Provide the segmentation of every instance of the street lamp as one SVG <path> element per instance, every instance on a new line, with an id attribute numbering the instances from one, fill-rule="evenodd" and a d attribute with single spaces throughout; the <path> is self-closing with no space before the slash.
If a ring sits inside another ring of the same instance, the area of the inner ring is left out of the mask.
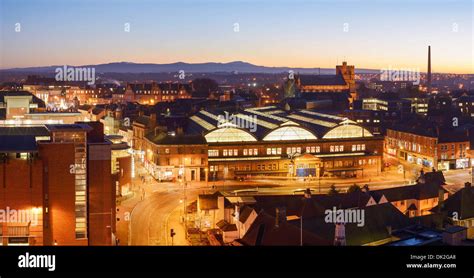
<path id="1" fill-rule="evenodd" d="M 208 169 L 207 166 L 204 170 L 205 172 L 206 186 L 207 189 L 208 187 Z"/>
<path id="2" fill-rule="evenodd" d="M 306 204 L 309 199 L 311 199 L 311 191 L 308 187 L 305 191 L 303 199 L 302 198 L 303 203 L 300 219 L 300 246 L 303 246 L 303 217 Z"/>
<path id="3" fill-rule="evenodd" d="M 184 216 L 185 235 L 187 238 L 187 214 L 186 203 L 187 199 L 186 192 L 186 188 L 187 184 L 186 179 L 186 171 L 185 166 L 186 168 L 186 161 L 189 159 L 187 158 L 184 159 L 183 174 L 183 196 L 184 202 L 183 200 L 184 210 L 183 212 Z"/>

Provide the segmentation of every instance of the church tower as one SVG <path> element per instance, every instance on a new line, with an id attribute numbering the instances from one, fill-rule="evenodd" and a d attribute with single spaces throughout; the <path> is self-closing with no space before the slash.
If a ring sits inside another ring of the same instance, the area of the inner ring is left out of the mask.
<path id="1" fill-rule="evenodd" d="M 337 75 L 341 75 L 345 81 L 349 86 L 349 91 L 353 99 L 357 99 L 356 89 L 355 74 L 355 69 L 354 65 L 347 65 L 347 61 L 343 61 L 342 65 L 337 65 L 336 68 L 336 73 Z"/>

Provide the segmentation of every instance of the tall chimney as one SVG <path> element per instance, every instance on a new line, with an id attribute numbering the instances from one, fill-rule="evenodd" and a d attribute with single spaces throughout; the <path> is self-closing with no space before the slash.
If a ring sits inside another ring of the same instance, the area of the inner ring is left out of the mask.
<path id="1" fill-rule="evenodd" d="M 431 46 L 428 46 L 428 62 L 427 79 L 427 93 L 430 94 L 431 94 Z"/>

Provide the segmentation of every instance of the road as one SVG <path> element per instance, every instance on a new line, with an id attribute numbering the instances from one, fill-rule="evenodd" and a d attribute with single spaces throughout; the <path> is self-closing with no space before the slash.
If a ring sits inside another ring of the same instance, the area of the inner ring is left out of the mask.
<path id="1" fill-rule="evenodd" d="M 174 229 L 176 235 L 173 240 L 173 245 L 187 245 L 182 218 L 184 207 L 184 196 L 182 184 L 174 183 L 159 183 L 151 178 L 144 170 L 142 166 L 138 165 L 137 172 L 148 177 L 144 183 L 136 182 L 139 186 L 139 192 L 145 192 L 144 196 L 139 196 L 132 210 L 129 230 L 130 236 L 129 245 L 171 245 L 170 228 Z M 325 179 L 321 181 L 316 179 L 310 180 L 288 180 L 267 178 L 241 182 L 236 181 L 216 182 L 198 182 L 186 185 L 186 199 L 188 204 L 197 199 L 198 194 L 207 193 L 219 190 L 226 191 L 226 194 L 232 194 L 233 190 L 246 188 L 251 189 L 258 189 L 258 194 L 291 194 L 297 189 L 312 188 L 315 193 L 326 193 L 333 183 L 339 191 L 343 192 L 353 184 L 363 185 L 368 184 L 371 190 L 410 184 L 414 181 L 414 170 L 404 175 L 393 169 L 376 177 L 368 177 L 356 179 Z M 447 181 L 447 188 L 450 192 L 454 192 L 461 188 L 465 182 L 470 180 L 470 169 L 464 170 L 451 170 L 444 173 Z M 210 190 L 213 185 L 215 190 Z"/>
<path id="2" fill-rule="evenodd" d="M 160 192 L 155 192 L 136 205 L 132 212 L 131 219 L 131 245 L 167 245 L 167 240 L 170 241 L 168 234 L 169 234 L 169 229 L 173 228 L 176 231 L 179 227 L 167 227 L 167 221 L 169 216 L 173 210 L 180 206 L 184 207 L 184 203 L 180 202 L 183 198 L 183 190 L 175 190 Z M 186 193 L 187 197 L 191 200 L 196 199 L 198 193 L 202 190 L 196 189 L 188 189 Z M 177 237 L 182 237 L 182 235 L 177 235 Z"/>

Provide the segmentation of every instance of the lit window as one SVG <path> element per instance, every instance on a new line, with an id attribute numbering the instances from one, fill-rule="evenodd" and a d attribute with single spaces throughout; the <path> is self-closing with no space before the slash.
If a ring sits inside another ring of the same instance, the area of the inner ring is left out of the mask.
<path id="1" fill-rule="evenodd" d="M 208 152 L 208 156 L 211 157 L 219 156 L 219 151 L 217 150 L 209 150 Z"/>

